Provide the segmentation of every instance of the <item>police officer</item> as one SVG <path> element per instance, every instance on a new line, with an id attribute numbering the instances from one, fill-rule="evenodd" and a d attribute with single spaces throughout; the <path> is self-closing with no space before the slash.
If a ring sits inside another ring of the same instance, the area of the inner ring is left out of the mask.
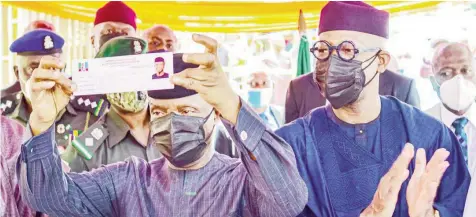
<path id="1" fill-rule="evenodd" d="M 124 3 L 120 1 L 110 1 L 101 8 L 97 10 L 94 22 L 93 33 L 91 37 L 91 43 L 97 53 L 102 45 L 109 40 L 115 37 L 122 36 L 136 36 L 136 15 L 133 9 L 128 6 Z"/>
<path id="2" fill-rule="evenodd" d="M 32 22 L 25 28 L 25 33 L 37 29 L 46 29 L 51 31 L 55 31 L 54 25 L 49 22 L 42 20 L 36 20 Z M 20 84 L 19 83 L 17 79 L 14 83 L 7 87 L 1 90 L 1 98 L 2 98 L 7 95 L 18 92 L 21 90 Z M 18 66 L 14 65 L 13 69 L 16 75 L 18 72 Z"/>
<path id="3" fill-rule="evenodd" d="M 112 38 L 122 36 L 132 36 L 136 35 L 136 15 L 134 10 L 121 1 L 112 1 L 107 3 L 102 7 L 97 10 L 94 22 L 93 33 L 91 37 L 91 43 L 97 53 L 102 45 Z M 102 94 L 90 95 L 78 97 L 72 97 L 71 102 L 74 108 L 87 109 L 89 108 L 83 104 L 86 101 L 99 103 L 100 101 L 103 108 L 99 108 L 103 111 L 109 109 L 109 103 L 105 95 Z M 91 113 L 95 114 L 96 110 L 92 110 Z"/>
<path id="4" fill-rule="evenodd" d="M 149 126 L 150 116 L 148 109 L 148 104 L 147 93 L 138 91 L 140 92 L 135 92 L 113 93 L 107 94 L 107 98 L 110 103 L 111 107 L 108 113 L 102 117 L 86 131 L 78 137 L 71 143 L 79 154 L 70 164 L 71 170 L 75 172 L 89 171 L 102 165 L 123 161 L 132 155 L 149 161 L 161 157 L 159 150 L 154 146 L 150 140 L 150 130 Z M 145 41 L 139 38 L 127 36 L 114 37 L 103 45 L 96 56 L 96 58 L 141 54 L 146 53 L 147 46 Z"/>
<path id="5" fill-rule="evenodd" d="M 1 114 L 7 116 L 19 122 L 25 126 L 28 121 L 32 109 L 29 100 L 28 95 L 25 91 L 27 82 L 38 67 L 41 59 L 46 56 L 50 56 L 56 58 L 59 62 L 63 62 L 62 48 L 64 44 L 64 38 L 51 31 L 43 29 L 37 29 L 26 33 L 11 44 L 10 51 L 16 53 L 19 60 L 19 64 L 17 70 L 16 75 L 21 87 L 21 91 L 15 92 L 7 95 L 1 98 L 0 107 L 4 113 Z M 67 147 L 73 139 L 97 120 L 96 116 L 86 111 L 88 107 L 90 111 L 95 109 L 98 116 L 102 111 L 97 108 L 103 107 L 95 102 L 88 101 L 84 103 L 84 110 L 77 109 L 70 104 L 60 114 L 56 120 L 56 140 L 61 150 Z M 64 70 L 64 63 L 62 68 L 51 68 L 51 70 Z"/>

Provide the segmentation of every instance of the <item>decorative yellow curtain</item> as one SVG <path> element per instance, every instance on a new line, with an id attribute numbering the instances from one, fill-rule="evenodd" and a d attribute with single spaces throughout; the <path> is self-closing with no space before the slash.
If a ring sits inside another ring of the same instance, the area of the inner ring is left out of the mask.
<path id="1" fill-rule="evenodd" d="M 136 11 L 139 21 L 139 28 L 144 29 L 156 24 L 166 24 L 176 31 L 233 33 L 240 32 L 272 32 L 286 30 L 297 30 L 297 22 L 299 10 L 303 9 L 306 13 L 304 14 L 308 28 L 317 28 L 320 10 L 327 2 L 272 2 L 268 3 L 258 2 L 231 2 L 219 1 L 197 2 L 172 1 L 166 2 L 147 2 L 125 2 Z M 64 18 L 86 22 L 93 22 L 96 10 L 105 4 L 105 1 L 98 2 L 62 1 L 41 2 L 33 1 L 3 1 L 4 4 L 50 14 Z M 386 10 L 393 14 L 401 12 L 412 12 L 432 9 L 441 2 L 393 1 L 368 2 L 380 9 Z"/>

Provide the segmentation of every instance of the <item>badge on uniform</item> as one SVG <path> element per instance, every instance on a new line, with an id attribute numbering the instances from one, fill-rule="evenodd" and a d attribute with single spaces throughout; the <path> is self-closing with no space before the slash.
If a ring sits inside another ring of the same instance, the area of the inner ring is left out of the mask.
<path id="1" fill-rule="evenodd" d="M 54 44 L 52 38 L 49 36 L 45 36 L 44 39 L 44 49 L 50 49 L 54 47 Z"/>
<path id="2" fill-rule="evenodd" d="M 96 140 L 100 140 L 104 135 L 101 129 L 97 128 L 95 128 L 91 133 L 91 134 Z"/>
<path id="3" fill-rule="evenodd" d="M 139 41 L 135 41 L 133 42 L 134 46 L 134 52 L 137 54 L 142 53 L 142 49 L 141 45 Z"/>
<path id="4" fill-rule="evenodd" d="M 94 142 L 93 138 L 85 138 L 85 144 L 87 147 L 91 147 L 94 146 Z"/>
<path id="5" fill-rule="evenodd" d="M 65 125 L 63 124 L 59 124 L 57 127 L 57 133 L 59 134 L 63 134 L 66 130 Z"/>

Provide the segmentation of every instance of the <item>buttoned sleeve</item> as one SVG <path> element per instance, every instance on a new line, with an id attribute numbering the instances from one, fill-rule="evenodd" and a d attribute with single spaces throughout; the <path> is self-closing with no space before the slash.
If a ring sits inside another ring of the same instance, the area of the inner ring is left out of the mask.
<path id="1" fill-rule="evenodd" d="M 304 208 L 308 198 L 308 194 L 306 186 L 299 174 L 296 165 L 295 157 L 292 148 L 282 139 L 275 134 L 267 127 L 250 107 L 246 103 L 242 101 L 242 106 L 239 112 L 236 126 L 225 120 L 222 120 L 227 130 L 241 154 L 242 166 L 244 166 L 248 174 L 245 196 L 247 201 L 256 216 L 286 216 L 293 217 L 298 215 Z"/>
<path id="2" fill-rule="evenodd" d="M 53 126 L 42 134 L 33 137 L 23 144 L 19 162 L 20 165 L 19 174 L 21 186 L 21 192 L 24 199 L 33 209 L 47 214 L 51 216 L 116 216 L 115 208 L 119 206 L 117 197 L 122 191 L 126 182 L 124 180 L 131 178 L 130 173 L 133 173 L 134 167 L 132 163 L 126 162 L 111 165 L 86 173 L 71 173 L 67 174 L 62 171 L 61 160 L 54 139 L 55 134 Z"/>

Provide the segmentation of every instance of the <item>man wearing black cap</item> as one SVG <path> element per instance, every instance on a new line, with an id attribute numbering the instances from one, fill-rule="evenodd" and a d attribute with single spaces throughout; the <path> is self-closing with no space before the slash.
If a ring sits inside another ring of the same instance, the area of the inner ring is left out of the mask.
<path id="1" fill-rule="evenodd" d="M 26 84 L 39 64 L 41 58 L 48 56 L 55 57 L 61 62 L 63 57 L 62 52 L 64 41 L 62 37 L 51 31 L 42 29 L 37 29 L 27 33 L 12 43 L 9 50 L 18 54 L 19 64 L 15 74 L 21 86 L 21 91 L 2 97 L 0 107 L 3 111 L 4 115 L 16 120 L 25 126 L 29 119 L 30 114 L 32 110 L 29 92 L 26 90 Z M 68 104 L 59 114 L 56 120 L 56 127 L 55 131 L 57 144 L 63 149 L 69 145 L 73 136 L 80 134 L 80 132 L 86 129 L 97 120 L 96 116 L 90 114 L 85 110 L 79 110 Z M 61 68 L 51 68 L 56 73 L 60 74 L 65 65 L 62 62 Z"/>
<path id="2" fill-rule="evenodd" d="M 165 157 L 148 163 L 135 157 L 123 162 L 105 166 L 91 172 L 65 174 L 58 165 L 57 155 L 51 135 L 53 122 L 47 120 L 54 115 L 44 111 L 35 109 L 30 122 L 35 137 L 25 143 L 22 150 L 20 168 L 22 192 L 30 206 L 53 216 L 163 216 L 178 217 L 253 216 L 294 217 L 301 212 L 308 198 L 306 187 L 299 175 L 291 147 L 273 133 L 232 89 L 225 74 L 221 69 L 216 56 L 217 43 L 213 39 L 199 35 L 194 35 L 194 40 L 206 46 L 208 52 L 201 54 L 187 54 L 182 57 L 184 62 L 193 63 L 176 66 L 177 70 L 172 78 L 175 86 L 172 90 L 148 91 L 151 98 L 151 133 L 154 143 Z M 54 104 L 59 108 L 65 107 L 64 101 L 74 90 L 74 85 L 67 79 L 51 77 L 47 72 L 37 74 L 62 87 L 52 90 L 45 81 L 33 83 L 37 88 L 33 92 L 37 108 L 44 104 Z M 210 144 L 210 139 L 215 123 L 220 118 L 240 150 L 241 159 L 235 159 L 216 153 Z M 58 97 L 56 103 L 52 100 L 52 94 Z M 180 62 L 176 55 L 173 62 Z"/>
<path id="3" fill-rule="evenodd" d="M 70 164 L 71 170 L 75 172 L 89 171 L 104 165 L 123 161 L 129 157 L 134 156 L 150 161 L 161 157 L 160 152 L 155 146 L 151 145 L 149 129 L 150 115 L 148 109 L 148 100 L 146 92 L 140 91 L 136 92 L 112 93 L 106 94 L 107 98 L 111 105 L 111 108 L 107 114 L 103 116 L 86 131 L 71 142 L 78 154 Z M 145 41 L 139 38 L 127 36 L 120 36 L 110 40 L 103 45 L 96 56 L 98 58 L 140 54 L 144 54 L 147 50 L 147 46 Z M 137 45 L 140 45 L 139 50 Z"/>

